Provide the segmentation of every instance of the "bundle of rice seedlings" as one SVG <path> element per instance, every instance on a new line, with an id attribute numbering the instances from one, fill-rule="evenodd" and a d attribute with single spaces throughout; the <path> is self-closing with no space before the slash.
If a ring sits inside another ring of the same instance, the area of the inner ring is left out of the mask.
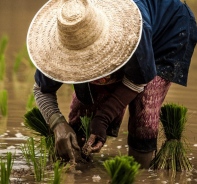
<path id="1" fill-rule="evenodd" d="M 111 179 L 110 182 L 112 184 L 130 184 L 134 183 L 136 177 L 139 171 L 140 165 L 139 163 L 135 162 L 134 158 L 130 156 L 117 156 L 115 157 L 105 161 L 104 162 L 103 164 L 109 175 Z"/>
<path id="2" fill-rule="evenodd" d="M 187 113 L 188 109 L 185 107 L 177 104 L 171 103 L 170 103 L 163 105 L 161 108 L 160 119 L 163 126 L 163 128 L 166 139 L 161 148 L 154 158 L 151 163 L 151 168 L 156 170 L 157 169 L 164 169 L 171 170 L 173 174 L 177 171 L 190 171 L 192 170 L 192 166 L 188 158 L 187 157 L 187 151 L 185 147 L 185 142 L 182 135 L 187 121 Z"/>
<path id="3" fill-rule="evenodd" d="M 24 124 L 28 129 L 33 130 L 35 134 L 42 136 L 48 137 L 52 132 L 51 132 L 48 124 L 47 124 L 40 111 L 37 107 L 33 107 L 31 110 L 27 111 L 28 112 L 24 115 L 25 119 Z"/>
<path id="4" fill-rule="evenodd" d="M 24 123 L 25 127 L 32 131 L 34 135 L 41 136 L 45 137 L 46 144 L 48 151 L 49 149 L 49 154 L 53 154 L 50 156 L 54 157 L 54 147 L 55 143 L 54 138 L 54 134 L 50 129 L 48 124 L 47 124 L 40 111 L 37 107 L 33 107 L 31 110 L 27 111 L 28 112 L 24 115 L 25 119 Z"/>

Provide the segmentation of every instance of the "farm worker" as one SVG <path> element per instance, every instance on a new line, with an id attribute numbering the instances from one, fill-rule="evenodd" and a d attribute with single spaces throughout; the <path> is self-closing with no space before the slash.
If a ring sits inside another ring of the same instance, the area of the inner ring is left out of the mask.
<path id="1" fill-rule="evenodd" d="M 142 168 L 148 168 L 154 152 L 157 148 L 157 142 L 160 108 L 172 82 L 185 86 L 187 85 L 188 73 L 191 59 L 197 40 L 197 29 L 195 19 L 193 14 L 186 4 L 178 0 L 93 0 L 64 0 L 60 1 L 50 0 L 36 14 L 28 30 L 27 43 L 29 55 L 36 68 L 34 91 L 35 99 L 40 110 L 46 121 L 55 134 L 55 148 L 59 156 L 63 158 L 68 157 L 72 163 L 76 163 L 81 146 L 82 152 L 87 153 L 99 152 L 105 143 L 108 135 L 118 137 L 118 131 L 127 105 L 129 114 L 128 127 L 128 154 L 132 156 L 140 163 Z M 69 117 L 65 119 L 58 106 L 56 93 L 63 83 L 73 84 L 75 89 L 71 103 Z M 84 146 L 81 142 L 79 128 L 81 126 L 80 117 L 93 115 L 90 125 L 90 137 Z"/>

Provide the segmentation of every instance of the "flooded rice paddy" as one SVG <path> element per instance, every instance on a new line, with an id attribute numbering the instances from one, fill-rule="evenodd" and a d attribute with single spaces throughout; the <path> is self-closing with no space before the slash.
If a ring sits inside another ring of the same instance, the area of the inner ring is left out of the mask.
<path id="1" fill-rule="evenodd" d="M 26 114 L 28 97 L 32 94 L 32 88 L 34 81 L 34 72 L 35 70 L 27 60 L 22 60 L 17 69 L 15 69 L 16 59 L 20 54 L 25 44 L 27 29 L 34 15 L 38 10 L 47 0 L 13 0 L 0 0 L 0 36 L 7 34 L 9 40 L 6 52 L 6 73 L 3 81 L 0 81 L 0 90 L 5 88 L 8 92 L 8 113 L 7 117 L 0 116 L 0 156 L 5 156 L 7 152 L 12 152 L 15 156 L 13 171 L 17 171 L 19 172 L 14 172 L 11 179 L 12 183 L 36 183 L 32 174 L 21 152 L 21 145 L 25 143 L 28 137 L 33 135 L 23 126 L 24 118 L 25 112 Z M 178 103 L 187 107 L 189 117 L 184 134 L 190 149 L 188 152 L 188 156 L 195 169 L 190 173 L 177 173 L 176 177 L 172 178 L 168 172 L 164 171 L 156 172 L 149 170 L 141 170 L 135 181 L 136 184 L 159 184 L 163 183 L 190 184 L 197 183 L 197 101 L 197 47 L 192 59 L 188 83 L 188 87 L 184 87 L 173 84 L 164 102 L 171 102 Z M 68 184 L 74 184 L 78 183 L 83 184 L 101 183 L 103 184 L 108 182 L 109 178 L 101 163 L 106 159 L 121 154 L 127 154 L 127 123 L 128 115 L 126 112 L 119 134 L 118 138 L 109 138 L 106 143 L 101 152 L 93 156 L 93 162 L 82 168 L 82 173 L 78 174 L 66 173 L 62 175 L 62 182 Z M 69 104 L 73 90 L 71 86 L 64 84 L 58 92 L 58 96 L 59 106 L 66 118 L 69 111 Z M 196 0 L 187 0 L 188 4 L 197 16 L 197 4 Z M 160 138 L 158 144 L 158 149 L 162 142 L 162 138 Z M 47 183 L 47 177 L 45 182 L 42 183 Z"/>

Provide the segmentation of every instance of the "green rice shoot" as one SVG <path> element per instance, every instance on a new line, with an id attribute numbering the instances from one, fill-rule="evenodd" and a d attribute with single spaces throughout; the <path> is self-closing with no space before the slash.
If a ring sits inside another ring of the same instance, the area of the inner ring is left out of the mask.
<path id="1" fill-rule="evenodd" d="M 37 182 L 43 181 L 44 177 L 44 172 L 46 168 L 46 165 L 48 156 L 48 152 L 45 141 L 42 136 L 39 141 L 40 142 L 36 142 L 36 141 L 34 138 L 30 137 L 27 139 L 26 145 L 25 143 L 21 148 L 23 155 L 25 158 L 29 166 L 33 165 L 33 167 L 34 177 Z"/>
<path id="2" fill-rule="evenodd" d="M 12 153 L 11 152 L 7 152 L 6 161 L 4 160 L 6 159 L 1 158 L 0 163 L 0 183 L 3 184 L 9 184 L 10 182 L 10 177 L 11 173 L 14 160 L 12 156 Z"/>
<path id="3" fill-rule="evenodd" d="M 8 36 L 7 35 L 3 35 L 1 38 L 0 43 L 0 55 L 4 54 L 8 43 Z"/>
<path id="4" fill-rule="evenodd" d="M 0 93 L 0 111 L 2 115 L 2 116 L 6 117 L 7 116 L 8 106 L 7 108 L 8 104 L 7 99 L 8 99 L 7 90 L 1 90 Z"/>
<path id="5" fill-rule="evenodd" d="M 86 142 L 90 136 L 90 124 L 92 117 L 93 116 L 89 117 L 86 115 L 82 117 L 80 117 L 81 123 L 82 124 L 80 128 L 82 129 L 85 135 L 86 139 Z"/>
<path id="6" fill-rule="evenodd" d="M 132 156 L 128 156 L 124 155 L 126 156 L 117 156 L 113 158 L 106 160 L 103 164 L 106 170 L 109 175 L 111 180 L 110 181 L 111 184 L 130 184 L 134 183 L 136 177 L 139 172 L 140 164 L 136 162 Z"/>
<path id="7" fill-rule="evenodd" d="M 5 56 L 2 54 L 0 54 L 0 80 L 1 82 L 4 78 L 5 72 Z"/>
<path id="8" fill-rule="evenodd" d="M 60 184 L 61 182 L 61 176 L 63 168 L 63 167 L 58 159 L 54 164 L 54 170 L 53 168 L 54 174 L 54 176 L 51 182 L 49 183 L 54 184 Z"/>
<path id="9" fill-rule="evenodd" d="M 151 168 L 156 170 L 157 169 L 162 169 L 171 170 L 174 175 L 178 171 L 190 171 L 193 169 L 191 164 L 188 158 L 187 157 L 187 150 L 185 147 L 185 142 L 183 138 L 183 131 L 184 131 L 187 120 L 187 115 L 188 109 L 184 106 L 172 103 L 164 104 L 161 108 L 160 118 L 165 136 L 166 140 L 165 141 L 162 145 L 159 151 L 154 158 L 151 163 Z"/>
<path id="10" fill-rule="evenodd" d="M 31 61 L 28 54 L 26 45 L 24 45 L 19 51 L 16 55 L 14 63 L 14 68 L 13 66 L 14 72 L 17 72 L 18 71 L 21 64 L 24 63 L 22 64 L 27 64 L 28 61 L 28 65 L 29 65 L 33 68 L 34 66 Z"/>
<path id="11" fill-rule="evenodd" d="M 8 42 L 8 37 L 5 35 L 4 34 L 1 38 L 0 43 L 0 80 L 3 80 L 5 73 L 5 52 Z"/>
<path id="12" fill-rule="evenodd" d="M 35 108 L 35 100 L 34 95 L 32 92 L 28 97 L 28 99 L 26 105 L 26 110 L 28 111 L 31 110 L 34 106 Z"/>

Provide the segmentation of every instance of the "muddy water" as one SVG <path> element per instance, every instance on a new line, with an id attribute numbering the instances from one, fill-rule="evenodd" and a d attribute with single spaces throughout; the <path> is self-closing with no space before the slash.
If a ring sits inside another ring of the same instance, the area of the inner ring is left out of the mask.
<path id="1" fill-rule="evenodd" d="M 14 166 L 17 169 L 21 168 L 25 170 L 28 169 L 25 161 L 22 157 L 20 147 L 22 143 L 25 143 L 26 138 L 31 135 L 22 125 L 24 115 L 26 111 L 26 105 L 28 97 L 32 91 L 32 86 L 34 82 L 33 77 L 35 69 L 31 67 L 27 61 L 22 62 L 17 72 L 13 72 L 14 63 L 17 53 L 24 47 L 28 27 L 34 15 L 37 11 L 47 0 L 0 0 L 0 36 L 7 34 L 9 38 L 9 44 L 6 53 L 6 73 L 4 81 L 0 81 L 0 89 L 6 89 L 8 92 L 8 114 L 7 118 L 3 118 L 0 114 L 0 155 L 4 155 L 7 151 L 12 152 L 16 155 Z M 176 178 L 171 178 L 169 174 L 164 172 L 156 173 L 152 171 L 141 171 L 137 178 L 135 183 L 157 184 L 164 183 L 197 183 L 197 126 L 196 122 L 197 116 L 197 77 L 196 73 L 197 69 L 197 49 L 196 49 L 192 59 L 188 83 L 188 87 L 183 87 L 173 84 L 166 98 L 165 102 L 175 102 L 186 106 L 189 110 L 189 118 L 184 135 L 187 139 L 190 149 L 188 155 L 194 167 L 193 173 L 177 173 Z M 94 162 L 86 167 L 81 174 L 63 174 L 63 183 L 73 184 L 78 183 L 90 184 L 95 182 L 102 183 L 106 183 L 109 178 L 102 166 L 102 161 L 107 158 L 119 154 L 126 154 L 127 152 L 126 135 L 128 114 L 126 113 L 118 138 L 109 138 L 105 146 L 100 153 L 94 155 Z M 60 108 L 65 116 L 67 116 L 69 109 L 69 103 L 71 98 L 72 90 L 71 86 L 65 85 L 58 92 L 58 99 Z M 22 176 L 18 183 L 34 183 L 33 177 Z M 187 0 L 187 2 L 197 16 L 197 4 L 196 0 Z M 94 175 L 102 178 L 98 181 L 94 181 Z M 159 139 L 159 147 L 162 139 Z M 17 175 L 15 179 L 13 175 L 13 180 L 18 178 Z"/>

